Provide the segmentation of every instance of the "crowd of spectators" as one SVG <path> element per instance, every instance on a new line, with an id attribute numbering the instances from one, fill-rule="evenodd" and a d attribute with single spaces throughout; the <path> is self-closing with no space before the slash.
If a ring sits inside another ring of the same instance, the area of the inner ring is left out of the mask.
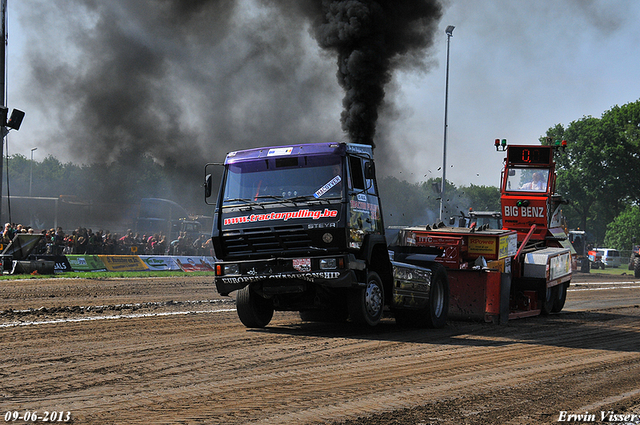
<path id="1" fill-rule="evenodd" d="M 26 233 L 30 234 L 39 233 L 45 236 L 36 249 L 37 254 L 59 255 L 72 254 L 90 254 L 123 255 L 135 254 L 142 255 L 161 255 L 206 256 L 213 255 L 211 239 L 204 234 L 192 235 L 181 231 L 175 240 L 170 240 L 164 233 L 148 234 L 134 233 L 131 229 L 122 235 L 101 230 L 94 232 L 90 229 L 80 227 L 66 234 L 61 227 L 36 232 L 33 228 L 27 227 L 20 224 L 6 223 L 2 235 L 1 244 L 6 247 L 13 239 L 17 233 Z"/>

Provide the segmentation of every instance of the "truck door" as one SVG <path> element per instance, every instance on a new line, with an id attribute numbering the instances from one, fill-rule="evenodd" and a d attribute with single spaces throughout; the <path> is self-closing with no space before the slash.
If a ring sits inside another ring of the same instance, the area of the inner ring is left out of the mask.
<path id="1" fill-rule="evenodd" d="M 359 249 L 362 245 L 365 235 L 370 234 L 381 234 L 383 227 L 382 218 L 379 201 L 377 193 L 377 186 L 373 169 L 373 163 L 371 160 L 356 156 L 348 156 L 348 163 L 349 182 L 348 188 L 349 210 L 349 247 Z"/>

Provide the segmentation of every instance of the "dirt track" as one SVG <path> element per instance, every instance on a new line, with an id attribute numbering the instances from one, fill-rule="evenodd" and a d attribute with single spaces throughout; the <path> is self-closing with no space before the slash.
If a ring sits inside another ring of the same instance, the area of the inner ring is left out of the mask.
<path id="1" fill-rule="evenodd" d="M 575 276 L 563 314 L 512 321 L 503 326 L 479 323 L 451 322 L 442 330 L 409 330 L 397 327 L 391 318 L 369 331 L 348 326 L 301 322 L 296 313 L 277 313 L 267 330 L 249 330 L 239 324 L 232 299 L 219 296 L 208 279 L 190 276 L 147 280 L 29 280 L 0 283 L 0 416 L 8 411 L 71 412 L 72 423 L 107 424 L 141 423 L 286 424 L 299 423 L 396 424 L 520 424 L 557 423 L 562 411 L 571 414 L 595 414 L 599 424 L 601 411 L 640 414 L 640 282 L 625 275 L 618 283 L 597 284 L 597 274 Z"/>

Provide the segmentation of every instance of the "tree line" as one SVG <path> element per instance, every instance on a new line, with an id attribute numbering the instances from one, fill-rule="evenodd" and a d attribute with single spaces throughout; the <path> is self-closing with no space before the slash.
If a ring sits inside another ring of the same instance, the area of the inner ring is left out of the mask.
<path id="1" fill-rule="evenodd" d="M 638 178 L 640 167 L 640 100 L 621 106 L 615 106 L 603 113 L 600 118 L 585 116 L 564 126 L 560 124 L 550 127 L 540 139 L 541 144 L 547 143 L 547 138 L 568 140 L 568 145 L 564 154 L 556 155 L 557 171 L 557 190 L 568 202 L 563 208 L 569 228 L 587 230 L 588 240 L 595 245 L 628 250 L 637 236 L 640 244 L 640 185 Z M 145 197 L 154 197 L 170 199 L 182 205 L 193 214 L 211 215 L 210 207 L 204 204 L 201 185 L 202 176 L 199 168 L 183 169 L 170 162 L 161 165 L 146 154 L 124 151 L 117 160 L 110 164 L 77 165 L 72 163 L 63 163 L 51 155 L 39 162 L 30 160 L 23 155 L 17 154 L 8 157 L 6 165 L 7 181 L 3 183 L 3 195 L 22 196 L 39 196 L 54 197 L 72 195 L 84 200 L 118 203 L 134 203 Z M 434 223 L 439 220 L 441 178 L 433 178 L 420 182 L 409 182 L 389 176 L 378 176 L 386 225 L 413 225 Z M 444 220 L 447 224 L 450 217 L 459 217 L 472 208 L 477 211 L 499 211 L 499 187 L 470 185 L 457 187 L 447 180 L 444 203 Z"/>
<path id="2" fill-rule="evenodd" d="M 97 163 L 86 165 L 80 165 L 69 162 L 63 163 L 51 154 L 40 161 L 32 161 L 23 155 L 15 154 L 3 159 L 5 163 L 2 190 L 3 197 L 50 197 L 57 198 L 62 196 L 84 202 L 93 202 L 101 204 L 125 205 L 138 203 L 142 198 L 161 198 L 173 200 L 193 214 L 211 214 L 210 208 L 204 204 L 202 185 L 202 167 L 186 169 L 168 161 L 162 165 L 146 154 L 130 151 L 122 151 L 116 160 L 111 163 Z M 7 220 L 7 214 L 3 206 L 2 217 Z"/>

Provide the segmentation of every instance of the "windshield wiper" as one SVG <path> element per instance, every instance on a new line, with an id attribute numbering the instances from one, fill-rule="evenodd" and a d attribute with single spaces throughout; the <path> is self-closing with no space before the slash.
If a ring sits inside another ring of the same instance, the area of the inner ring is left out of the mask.
<path id="1" fill-rule="evenodd" d="M 241 198 L 234 198 L 230 199 L 224 199 L 223 202 L 240 202 L 238 201 L 244 202 L 251 203 L 253 202 L 249 199 Z"/>
<path id="2" fill-rule="evenodd" d="M 259 195 L 254 198 L 256 199 L 262 199 L 266 198 L 271 199 L 278 200 L 280 201 L 285 199 L 281 196 L 271 195 Z"/>
<path id="3" fill-rule="evenodd" d="M 256 197 L 256 199 L 260 198 L 264 198 L 273 199 L 281 203 L 290 202 L 294 204 L 300 202 L 312 200 L 317 200 L 313 195 L 305 195 L 290 197 L 286 197 L 271 195 L 261 195 Z"/>
<path id="4" fill-rule="evenodd" d="M 294 202 L 299 202 L 303 201 L 319 199 L 317 198 L 316 198 L 312 195 L 299 195 L 301 196 L 296 196 L 286 199 Z"/>
<path id="5" fill-rule="evenodd" d="M 238 207 L 249 206 L 250 209 L 255 206 L 259 206 L 263 208 L 265 207 L 249 199 L 243 198 L 233 198 L 231 199 L 225 199 L 223 205 L 223 207 Z M 231 202 L 242 202 L 246 204 L 230 205 L 227 204 Z"/>
<path id="6" fill-rule="evenodd" d="M 332 199 L 341 199 L 341 196 L 337 195 L 338 196 L 332 196 L 324 198 L 323 197 L 319 197 L 317 198 L 313 195 L 301 195 L 303 196 L 298 196 L 286 199 L 289 200 L 295 203 L 295 202 L 312 201 L 318 201 L 321 203 L 325 202 L 330 203 L 329 200 Z"/>

